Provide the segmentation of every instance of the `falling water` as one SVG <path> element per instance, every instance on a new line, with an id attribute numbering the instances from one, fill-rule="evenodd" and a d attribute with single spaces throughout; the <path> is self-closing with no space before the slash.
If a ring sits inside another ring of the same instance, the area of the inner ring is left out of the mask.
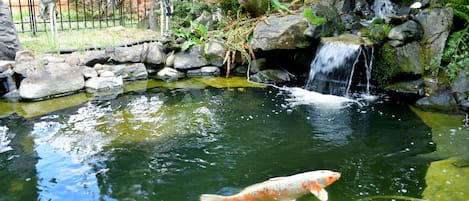
<path id="1" fill-rule="evenodd" d="M 324 42 L 319 49 L 317 54 L 311 65 L 309 77 L 305 88 L 312 91 L 323 93 L 343 96 L 347 96 L 348 91 L 349 91 L 355 66 L 358 61 L 362 49 L 359 44 L 339 42 L 340 41 L 333 41 L 331 42 Z"/>
<path id="2" fill-rule="evenodd" d="M 373 9 L 375 14 L 375 18 L 381 18 L 386 20 L 387 22 L 389 19 L 389 15 L 394 14 L 396 14 L 396 8 L 393 3 L 389 0 L 375 0 L 373 4 Z"/>

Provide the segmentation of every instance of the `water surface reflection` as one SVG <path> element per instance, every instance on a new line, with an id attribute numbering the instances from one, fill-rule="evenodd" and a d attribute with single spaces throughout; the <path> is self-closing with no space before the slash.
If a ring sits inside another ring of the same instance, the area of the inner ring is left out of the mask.
<path id="1" fill-rule="evenodd" d="M 377 104 L 366 107 L 350 106 L 332 111 L 308 105 L 292 105 L 287 101 L 290 96 L 270 88 L 235 91 L 226 89 L 176 90 L 154 89 L 148 92 L 130 93 L 113 100 L 93 101 L 71 108 L 33 119 L 9 118 L 0 122 L 16 135 L 11 142 L 13 150 L 1 154 L 0 184 L 1 200 L 163 200 L 167 201 L 198 200 L 198 196 L 203 193 L 231 194 L 249 185 L 272 177 L 292 174 L 317 169 L 330 169 L 342 172 L 343 178 L 329 188 L 330 200 L 355 200 L 366 195 L 404 195 L 419 198 L 425 184 L 423 178 L 428 162 L 416 159 L 418 154 L 431 152 L 433 148 L 427 127 L 405 107 L 386 104 Z M 25 157 L 31 159 L 27 166 L 28 171 L 23 171 L 16 161 Z M 19 196 L 12 186 L 22 185 L 23 197 Z M 20 147 L 30 147 L 29 151 Z"/>

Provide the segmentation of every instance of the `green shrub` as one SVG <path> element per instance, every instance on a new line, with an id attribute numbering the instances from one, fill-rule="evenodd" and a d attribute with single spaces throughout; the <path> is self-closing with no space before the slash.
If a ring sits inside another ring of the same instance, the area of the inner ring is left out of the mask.
<path id="1" fill-rule="evenodd" d="M 312 24 L 316 25 L 320 25 L 325 23 L 326 21 L 326 19 L 321 17 L 317 17 L 312 9 L 313 8 L 305 8 L 302 13 L 303 17 L 307 18 Z"/>
<path id="2" fill-rule="evenodd" d="M 442 57 L 442 61 L 448 63 L 447 66 L 443 67 L 442 68 L 450 81 L 454 81 L 461 72 L 469 66 L 469 3 L 467 2 L 464 4 L 449 3 L 445 6 L 452 7 L 455 15 L 455 18 L 459 18 L 464 21 L 464 27 L 462 30 L 458 30 L 452 33 L 449 37 L 444 50 Z"/>

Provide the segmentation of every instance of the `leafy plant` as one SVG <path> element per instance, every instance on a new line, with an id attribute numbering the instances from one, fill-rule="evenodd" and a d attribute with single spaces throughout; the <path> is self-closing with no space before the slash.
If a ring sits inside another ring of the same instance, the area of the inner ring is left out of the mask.
<path id="1" fill-rule="evenodd" d="M 313 8 L 305 8 L 302 13 L 303 17 L 307 18 L 312 24 L 316 25 L 320 25 L 325 23 L 326 21 L 326 19 L 321 17 L 317 17 L 312 9 Z"/>
<path id="2" fill-rule="evenodd" d="M 465 27 L 461 30 L 452 33 L 449 37 L 442 56 L 442 61 L 446 62 L 449 64 L 443 69 L 450 82 L 451 81 L 454 81 L 457 77 L 459 73 L 469 66 L 469 4 L 466 5 L 453 3 L 448 3 L 446 6 L 453 8 L 455 16 L 460 18 L 465 21 Z"/>
<path id="3" fill-rule="evenodd" d="M 207 42 L 209 38 L 209 34 L 208 27 L 202 24 L 198 23 L 191 23 L 191 26 L 189 31 L 185 29 L 175 29 L 174 28 L 173 33 L 178 37 L 184 38 L 185 40 L 181 46 L 181 51 L 185 51 L 191 47 L 192 46 L 198 44 L 202 44 Z"/>

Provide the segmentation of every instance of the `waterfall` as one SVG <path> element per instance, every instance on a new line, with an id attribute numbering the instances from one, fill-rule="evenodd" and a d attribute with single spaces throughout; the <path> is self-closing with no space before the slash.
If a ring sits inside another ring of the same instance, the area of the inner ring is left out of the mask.
<path id="1" fill-rule="evenodd" d="M 394 14 L 396 14 L 396 8 L 394 4 L 389 0 L 375 0 L 373 4 L 373 10 L 375 14 L 375 18 L 381 18 L 387 20 L 385 21 L 389 21 L 389 15 Z"/>
<path id="2" fill-rule="evenodd" d="M 362 49 L 361 48 L 360 44 L 348 43 L 337 41 L 330 42 L 324 42 L 319 48 L 315 58 L 311 64 L 309 77 L 305 87 L 306 89 L 322 93 L 335 95 L 346 96 L 350 88 L 353 73 Z"/>
<path id="3" fill-rule="evenodd" d="M 328 38 L 323 38 L 317 52 L 315 57 L 310 66 L 310 71 L 308 79 L 305 86 L 305 89 L 321 93 L 347 97 L 350 91 L 352 86 L 363 85 L 366 83 L 365 90 L 366 90 L 365 95 L 370 95 L 370 83 L 374 50 L 371 44 L 361 40 L 360 37 L 347 35 L 341 35 L 343 36 Z M 358 62 L 360 67 L 361 68 L 356 68 Z"/>

